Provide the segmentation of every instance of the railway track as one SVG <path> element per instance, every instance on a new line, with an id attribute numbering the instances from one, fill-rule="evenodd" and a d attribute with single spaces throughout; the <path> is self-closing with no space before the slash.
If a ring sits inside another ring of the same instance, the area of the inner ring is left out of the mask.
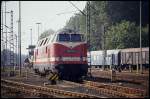
<path id="1" fill-rule="evenodd" d="M 85 84 L 91 86 L 98 88 L 104 88 L 109 90 L 113 90 L 119 92 L 120 96 L 122 96 L 127 95 L 128 98 L 128 94 L 130 96 L 132 97 L 134 95 L 139 97 L 143 97 L 146 96 L 147 92 L 146 94 L 146 91 L 139 89 L 132 88 L 121 86 L 109 84 L 100 83 L 91 81 L 84 81 Z M 124 94 L 125 93 L 127 94 Z"/>
<path id="2" fill-rule="evenodd" d="M 10 92 L 14 91 L 12 92 L 16 91 L 14 92 L 20 92 L 31 95 L 32 96 L 36 96 L 51 97 L 69 97 L 84 98 L 100 98 L 100 97 L 92 95 L 81 93 L 68 91 L 55 89 L 51 88 L 45 87 L 34 85 L 22 83 L 8 80 L 1 79 L 1 88 L 4 88 L 6 91 L 6 89 L 10 91 Z"/>
<path id="3" fill-rule="evenodd" d="M 130 75 L 127 73 L 128 74 L 123 73 L 125 74 L 116 73 L 116 80 L 121 81 L 126 81 L 139 84 L 143 84 L 143 86 L 146 82 L 146 80 L 144 79 L 148 78 L 148 74 L 147 76 L 143 76 L 139 75 L 141 76 L 137 75 L 132 75 L 134 74 Z M 99 71 L 101 72 L 97 71 L 93 71 L 92 74 L 95 76 L 93 77 L 97 77 L 111 79 L 111 73 L 107 71 Z M 99 76 L 100 75 L 102 76 Z"/>
<path id="4" fill-rule="evenodd" d="M 8 89 L 9 90 L 13 92 L 14 89 L 17 92 L 21 92 L 25 94 L 30 94 L 31 96 L 46 97 L 65 97 L 63 98 L 70 97 L 85 97 L 92 98 L 96 97 L 103 98 L 111 97 L 122 98 L 122 97 L 129 98 L 144 98 L 146 95 L 147 94 L 146 91 L 138 89 L 126 87 L 115 85 L 106 84 L 97 82 L 84 80 L 84 81 L 82 84 L 68 81 L 62 81 L 68 85 L 72 86 L 72 88 L 66 88 L 56 85 L 45 85 L 45 87 L 34 85 L 32 85 L 34 82 L 41 81 L 39 80 L 33 82 L 31 82 L 28 84 L 22 83 L 3 79 L 2 81 L 1 79 L 2 85 L 1 83 L 2 88 Z M 28 77 L 29 77 L 27 81 L 29 82 L 29 79 L 31 79 L 35 78 L 35 81 L 38 77 L 38 79 L 41 77 L 38 75 L 34 75 L 36 74 L 30 71 L 28 73 Z M 59 85 L 63 85 L 62 83 Z M 26 83 L 25 79 L 23 82 L 25 81 Z M 18 79 L 17 81 L 19 81 Z M 25 76 L 25 73 L 24 74 Z M 19 86 L 21 87 L 18 87 Z"/>
<path id="5" fill-rule="evenodd" d="M 125 87 L 113 85 L 100 83 L 91 81 L 88 81 L 84 80 L 83 84 L 76 83 L 68 81 L 65 81 L 65 83 L 72 84 L 72 86 L 80 86 L 85 88 L 92 89 L 96 91 L 100 94 L 101 94 L 111 97 L 109 96 L 115 97 L 119 98 L 117 97 L 133 98 L 142 98 L 146 96 L 146 92 L 142 90 L 138 89 L 136 89 Z"/>

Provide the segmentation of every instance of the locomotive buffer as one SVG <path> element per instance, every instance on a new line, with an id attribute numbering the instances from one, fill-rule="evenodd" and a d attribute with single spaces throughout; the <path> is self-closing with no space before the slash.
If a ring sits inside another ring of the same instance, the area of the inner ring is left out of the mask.
<path id="1" fill-rule="evenodd" d="M 56 84 L 56 82 L 59 78 L 57 73 L 55 73 L 51 72 L 48 77 L 49 82 L 50 80 L 50 84 L 53 84 L 51 85 Z"/>

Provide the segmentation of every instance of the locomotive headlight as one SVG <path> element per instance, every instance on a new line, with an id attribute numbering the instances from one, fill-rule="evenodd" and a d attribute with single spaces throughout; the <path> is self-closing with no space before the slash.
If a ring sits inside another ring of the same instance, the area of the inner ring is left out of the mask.
<path id="1" fill-rule="evenodd" d="M 56 56 L 55 61 L 59 61 L 59 57 L 57 57 Z"/>
<path id="2" fill-rule="evenodd" d="M 52 57 L 51 56 L 50 61 L 59 61 L 60 60 L 59 57 Z"/>
<path id="3" fill-rule="evenodd" d="M 87 61 L 87 58 L 86 57 L 82 57 L 81 55 L 80 60 L 81 61 Z"/>
<path id="4" fill-rule="evenodd" d="M 83 61 L 87 61 L 87 57 L 83 57 Z"/>
<path id="5" fill-rule="evenodd" d="M 58 61 L 62 61 L 62 57 L 60 55 L 58 59 L 60 60 Z"/>
<path id="6" fill-rule="evenodd" d="M 55 61 L 62 61 L 62 57 L 60 55 L 59 57 L 55 57 Z"/>

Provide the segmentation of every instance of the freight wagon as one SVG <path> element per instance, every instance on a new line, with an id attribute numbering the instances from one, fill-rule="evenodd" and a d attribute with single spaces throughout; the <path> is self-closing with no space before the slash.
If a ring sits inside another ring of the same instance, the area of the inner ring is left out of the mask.
<path id="1" fill-rule="evenodd" d="M 115 66 L 119 66 L 120 64 L 120 49 L 116 50 L 106 50 L 106 54 L 105 51 L 101 50 L 97 51 L 91 51 L 91 53 L 89 53 L 88 54 L 88 63 L 90 66 L 90 54 L 91 54 L 91 64 L 92 66 L 101 67 L 104 65 L 105 67 L 108 66 L 112 65 Z"/>
<path id="2" fill-rule="evenodd" d="M 135 66 L 140 64 L 140 48 L 129 48 L 127 49 L 122 49 L 121 52 L 121 65 L 123 66 L 127 66 L 131 65 L 135 67 Z M 149 49 L 147 46 L 146 48 L 142 48 L 142 64 L 143 66 L 148 67 L 149 65 Z"/>
<path id="3" fill-rule="evenodd" d="M 89 53 L 88 51 L 88 64 L 89 66 L 91 61 L 91 65 L 97 67 L 102 67 L 104 65 L 105 67 L 112 66 L 116 68 L 120 68 L 121 67 L 122 69 L 129 66 L 130 65 L 134 67 L 135 67 L 140 64 L 140 48 L 128 48 L 126 49 L 107 50 L 105 51 L 103 50 L 96 51 L 92 51 Z M 144 67 L 149 68 L 149 49 L 147 46 L 146 48 L 142 48 L 142 64 Z M 90 55 L 91 53 L 91 57 Z"/>

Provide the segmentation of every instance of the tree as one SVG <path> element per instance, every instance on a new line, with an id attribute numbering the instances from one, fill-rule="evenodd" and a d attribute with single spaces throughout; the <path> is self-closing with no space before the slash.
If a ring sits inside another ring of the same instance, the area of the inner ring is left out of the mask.
<path id="1" fill-rule="evenodd" d="M 140 41 L 134 41 L 135 44 L 129 44 L 128 46 L 128 42 L 124 40 L 132 41 L 132 38 L 139 40 L 139 29 L 138 29 L 140 17 L 140 2 L 138 1 L 91 1 L 90 5 L 91 21 L 91 29 L 90 27 L 91 33 L 90 35 L 91 39 L 91 50 L 99 50 L 103 48 L 102 45 L 104 41 L 104 32 L 103 27 L 104 27 L 106 23 L 108 28 L 109 27 L 111 30 L 110 34 L 117 43 L 113 43 L 115 45 L 109 44 L 112 46 L 109 48 L 116 48 L 135 47 L 139 47 L 138 43 L 136 43 Z M 89 37 L 89 33 L 86 33 L 86 17 L 80 13 L 79 13 L 74 16 L 70 18 L 70 19 L 66 24 L 65 28 L 76 29 L 80 31 L 78 32 L 84 33 L 86 37 Z M 146 30 L 149 29 L 145 27 L 148 23 L 149 21 L 149 11 L 148 6 L 149 8 L 149 2 L 147 1 L 142 1 L 142 27 L 145 28 L 144 32 L 142 32 L 142 38 L 143 38 L 147 37 L 148 33 Z M 149 39 L 145 38 L 142 42 L 146 42 L 144 44 L 142 43 L 144 46 L 147 46 Z M 86 15 L 87 11 L 86 12 L 87 3 L 83 11 Z M 116 39 L 118 35 L 121 35 L 126 37 L 121 37 L 116 40 Z M 112 31 L 117 31 L 120 34 L 116 34 L 113 32 L 113 36 L 112 33 Z M 119 43 L 120 41 L 125 43 L 120 43 L 122 45 L 118 45 Z M 121 32 L 124 32 L 124 34 L 121 34 Z M 131 26 L 133 28 L 128 28 Z M 112 43 L 110 42 L 108 41 L 107 43 Z"/>
<path id="2" fill-rule="evenodd" d="M 124 21 L 120 21 L 122 22 L 116 24 L 116 25 L 111 26 L 107 32 L 106 33 L 106 48 L 109 49 L 116 49 L 129 48 L 133 48 L 140 47 L 139 43 L 140 41 L 140 32 L 139 27 L 135 25 L 135 23 L 128 21 L 122 20 Z M 150 45 L 147 44 L 149 43 L 148 40 L 149 42 L 148 35 L 148 26 L 144 28 L 142 28 L 142 47 L 146 47 Z"/>
<path id="3" fill-rule="evenodd" d="M 55 31 L 51 29 L 45 31 L 40 35 L 40 39 L 44 38 L 50 35 L 51 33 L 52 35 Z"/>
<path id="4" fill-rule="evenodd" d="M 149 45 L 149 24 L 146 25 L 148 26 L 143 27 L 142 30 L 141 36 L 142 40 L 142 47 L 148 47 Z M 140 29 L 139 27 L 138 29 Z"/>
<path id="5" fill-rule="evenodd" d="M 140 17 L 140 1 L 107 1 L 106 10 L 108 16 L 110 21 L 110 23 L 114 24 L 122 21 L 123 20 L 132 21 L 130 22 L 135 22 L 136 25 L 139 25 Z M 146 26 L 144 25 L 148 24 L 149 20 L 149 11 L 148 6 L 149 8 L 149 2 L 147 1 L 142 1 L 142 7 L 141 5 L 142 11 L 142 26 Z"/>

